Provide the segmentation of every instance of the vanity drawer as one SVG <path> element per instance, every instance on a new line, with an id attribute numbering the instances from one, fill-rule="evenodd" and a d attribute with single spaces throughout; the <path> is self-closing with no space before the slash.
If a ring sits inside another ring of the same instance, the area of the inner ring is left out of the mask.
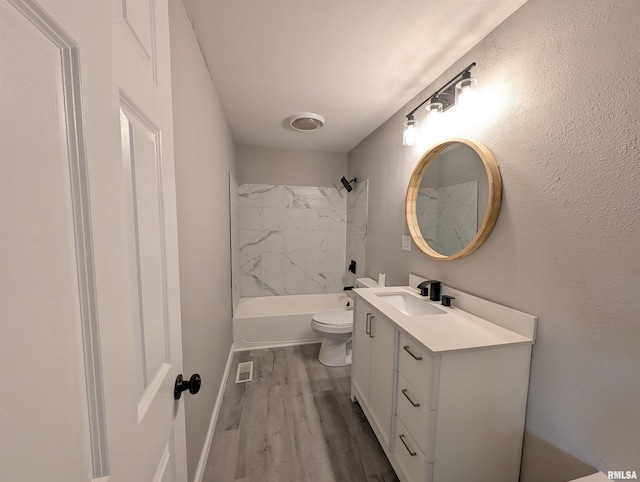
<path id="1" fill-rule="evenodd" d="M 400 419 L 396 416 L 396 433 L 393 447 L 393 454 L 397 463 L 400 467 L 408 482 L 432 482 L 433 470 L 433 463 L 429 463 L 413 438 Z"/>
<path id="2" fill-rule="evenodd" d="M 432 355 L 427 349 L 404 333 L 400 331 L 399 344 L 398 371 L 419 393 L 428 405 L 429 409 L 433 410 L 437 409 L 437 389 L 439 378 L 439 371 L 440 357 Z"/>
<path id="3" fill-rule="evenodd" d="M 417 443 L 424 454 L 428 462 L 434 462 L 434 454 L 437 411 L 429 409 L 428 403 L 425 400 L 417 391 L 401 374 L 398 374 L 396 400 L 397 400 L 396 409 L 397 415 L 404 425 L 411 428 L 410 431 L 412 437 Z"/>

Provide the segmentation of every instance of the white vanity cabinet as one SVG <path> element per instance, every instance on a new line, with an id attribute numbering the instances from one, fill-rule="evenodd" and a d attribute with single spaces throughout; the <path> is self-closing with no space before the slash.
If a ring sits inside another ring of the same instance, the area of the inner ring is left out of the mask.
<path id="1" fill-rule="evenodd" d="M 526 405 L 531 345 L 512 345 L 483 349 L 434 354 L 402 331 L 399 337 L 399 355 L 397 375 L 396 410 L 397 420 L 391 452 L 397 460 L 406 481 L 431 481 L 438 482 L 470 480 L 477 482 L 518 481 Z M 400 438 L 402 434 L 415 444 L 412 450 L 417 455 L 411 456 Z M 405 351 L 405 347 L 421 359 L 417 360 Z M 414 403 L 408 402 L 405 392 Z"/>
<path id="2" fill-rule="evenodd" d="M 536 317 L 491 303 L 451 289 L 461 304 L 496 320 L 492 322 L 455 307 L 441 307 L 442 314 L 423 316 L 408 315 L 380 300 L 400 289 L 412 295 L 409 287 L 358 289 L 356 298 L 352 379 L 352 398 L 358 400 L 399 478 L 404 482 L 518 482 L 529 375 L 530 358 L 535 332 Z"/>
<path id="3" fill-rule="evenodd" d="M 389 443 L 391 431 L 394 375 L 394 362 L 396 339 L 396 326 L 377 310 L 360 298 L 356 298 L 354 318 L 353 343 L 352 384 L 355 389 L 353 395 L 359 402 L 382 443 Z"/>

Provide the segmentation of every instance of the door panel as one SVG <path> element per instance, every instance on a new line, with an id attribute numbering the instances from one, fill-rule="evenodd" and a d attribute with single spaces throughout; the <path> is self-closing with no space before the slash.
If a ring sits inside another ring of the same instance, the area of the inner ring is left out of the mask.
<path id="1" fill-rule="evenodd" d="M 28 10 L 21 12 L 4 1 L 0 6 L 0 117 L 0 237 L 0 367 L 1 373 L 0 386 L 0 466 L 3 478 L 10 481 L 45 480 L 48 472 L 44 467 L 54 470 L 67 480 L 79 480 L 92 470 L 82 340 L 84 319 L 81 307 L 88 297 L 79 284 L 75 224 L 78 213 L 73 208 L 79 194 L 72 185 L 72 176 L 78 174 L 82 162 L 72 150 L 74 138 L 81 136 L 71 121 L 75 115 L 65 97 L 65 89 L 77 87 L 66 74 L 72 69 L 69 60 L 74 47 L 50 18 L 40 16 Z M 50 451 L 51 437 L 33 437 L 37 432 L 51 434 L 65 434 L 76 443 L 62 445 L 55 451 Z M 30 467 L 33 478 L 23 477 L 23 467 Z M 33 453 L 38 453 L 38 464 L 33 464 Z"/>
<path id="2" fill-rule="evenodd" d="M 135 306 L 134 314 L 140 353 L 138 371 L 141 378 L 143 391 L 147 389 L 150 382 L 162 371 L 169 360 L 167 337 L 168 329 L 168 320 L 165 303 L 166 297 L 166 283 L 162 221 L 162 199 L 161 182 L 159 169 L 161 162 L 158 140 L 159 132 L 140 112 L 136 112 L 129 102 L 121 99 L 121 137 L 123 169 L 125 173 L 129 200 L 129 208 L 128 219 L 131 272 L 135 280 L 135 290 L 132 294 Z"/>
<path id="3" fill-rule="evenodd" d="M 140 61 L 144 64 L 153 80 L 156 80 L 155 59 L 155 17 L 154 13 L 155 5 L 155 0 L 122 0 L 122 17 L 132 48 L 139 57 Z"/>
<path id="4" fill-rule="evenodd" d="M 184 403 L 173 400 L 173 382 L 182 369 L 167 4 L 165 0 L 138 2 L 115 0 L 0 0 L 1 52 L 0 112 L 1 116 L 1 294 L 2 298 L 0 426 L 0 464 L 6 480 L 86 481 L 108 476 L 110 482 L 154 480 L 186 481 Z"/>

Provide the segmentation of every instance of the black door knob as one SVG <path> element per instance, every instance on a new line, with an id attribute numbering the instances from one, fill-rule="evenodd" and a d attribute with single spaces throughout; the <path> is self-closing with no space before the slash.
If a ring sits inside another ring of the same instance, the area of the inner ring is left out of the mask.
<path id="1" fill-rule="evenodd" d="M 199 392 L 201 385 L 201 378 L 199 374 L 192 375 L 188 381 L 185 381 L 182 374 L 179 374 L 176 379 L 174 387 L 174 399 L 179 400 L 183 391 L 188 390 L 191 394 L 195 394 Z"/>

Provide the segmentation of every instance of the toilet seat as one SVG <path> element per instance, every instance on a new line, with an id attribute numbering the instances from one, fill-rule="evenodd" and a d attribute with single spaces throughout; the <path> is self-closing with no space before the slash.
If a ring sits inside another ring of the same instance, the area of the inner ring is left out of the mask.
<path id="1" fill-rule="evenodd" d="M 326 310 L 315 313 L 312 317 L 311 325 L 313 329 L 325 334 L 342 335 L 351 334 L 353 327 L 353 310 L 335 309 L 333 310 Z"/>
<path id="2" fill-rule="evenodd" d="M 312 320 L 319 324 L 337 327 L 342 327 L 346 326 L 351 327 L 353 323 L 353 310 L 335 309 L 333 310 L 326 310 L 318 312 L 312 315 Z"/>

